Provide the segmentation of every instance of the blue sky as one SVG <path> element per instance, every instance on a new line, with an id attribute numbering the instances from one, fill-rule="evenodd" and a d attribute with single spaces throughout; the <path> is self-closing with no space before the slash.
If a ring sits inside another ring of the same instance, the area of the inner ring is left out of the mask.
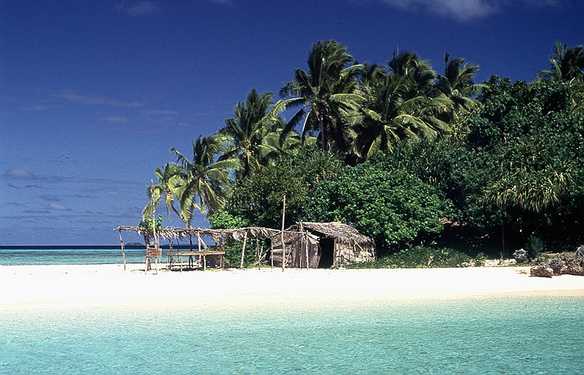
<path id="1" fill-rule="evenodd" d="M 584 43 L 583 4 L 576 0 L 333 0 L 261 1 L 245 0 L 139 1 L 0 1 L 0 244 L 105 244 L 117 242 L 112 229 L 117 224 L 136 224 L 144 203 L 146 187 L 155 167 L 171 160 L 170 147 L 175 146 L 188 152 L 192 138 L 216 131 L 250 89 L 277 92 L 297 67 L 304 67 L 308 49 L 316 40 L 335 39 L 345 44 L 360 62 L 386 63 L 395 48 L 413 50 L 440 68 L 444 51 L 481 65 L 480 80 L 496 74 L 529 81 L 545 66 L 555 40 L 573 45 Z"/>

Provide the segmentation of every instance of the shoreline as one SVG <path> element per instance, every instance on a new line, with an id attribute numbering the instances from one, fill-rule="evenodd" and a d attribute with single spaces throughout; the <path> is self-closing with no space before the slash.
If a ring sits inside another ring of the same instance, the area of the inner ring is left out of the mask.
<path id="1" fill-rule="evenodd" d="M 550 279 L 528 277 L 528 267 L 496 267 L 405 269 L 304 270 L 300 269 L 287 269 L 284 273 L 279 269 L 232 269 L 221 271 L 162 271 L 157 274 L 140 272 L 141 265 L 131 264 L 125 273 L 121 265 L 86 265 L 0 266 L 0 311 L 87 309 L 157 310 L 190 309 L 198 310 L 219 309 L 223 310 L 294 309 L 307 310 L 327 308 L 361 308 L 397 303 L 421 303 L 466 299 L 537 297 L 584 297 L 584 277 L 565 275 Z"/>

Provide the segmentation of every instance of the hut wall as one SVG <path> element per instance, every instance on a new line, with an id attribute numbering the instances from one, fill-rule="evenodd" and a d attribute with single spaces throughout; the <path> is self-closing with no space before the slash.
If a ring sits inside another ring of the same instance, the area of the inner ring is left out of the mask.
<path id="1" fill-rule="evenodd" d="M 358 244 L 351 241 L 344 241 L 334 240 L 334 249 L 327 246 L 323 249 L 320 244 L 325 237 L 317 233 L 311 232 L 313 237 L 320 237 L 321 241 L 317 243 L 308 241 L 309 257 L 309 264 L 310 268 L 318 268 L 324 251 L 332 251 L 333 267 L 342 267 L 352 263 L 357 263 L 371 261 L 375 260 L 375 248 L 370 244 Z M 286 258 L 286 267 L 293 268 L 306 268 L 306 243 L 303 236 L 290 236 L 285 240 Z M 281 243 L 281 238 L 278 236 L 272 238 L 273 244 L 276 251 L 273 258 L 275 266 L 281 266 L 282 262 Z"/>
<path id="2" fill-rule="evenodd" d="M 360 263 L 369 261 L 373 261 L 375 259 L 374 248 L 370 246 L 353 244 L 345 242 L 338 242 L 337 240 L 335 251 L 336 260 L 335 264 L 337 267 L 346 265 L 352 263 Z"/>
<path id="3" fill-rule="evenodd" d="M 291 244 L 289 252 L 287 251 L 288 255 L 287 262 L 287 266 L 293 268 L 306 268 L 306 242 L 302 240 L 297 240 Z M 308 250 L 309 268 L 317 268 L 320 260 L 320 251 L 318 244 L 311 244 L 309 241 L 308 246 Z"/>
<path id="4" fill-rule="evenodd" d="M 293 238 L 285 241 L 286 257 L 286 267 L 293 268 L 306 268 L 306 242 L 301 238 Z M 308 246 L 309 268 L 318 268 L 320 260 L 320 249 L 319 245 L 308 241 Z M 274 266 L 281 266 L 282 259 L 281 252 L 276 252 L 274 255 Z M 272 239 L 275 249 L 281 249 L 281 240 L 277 237 Z"/>

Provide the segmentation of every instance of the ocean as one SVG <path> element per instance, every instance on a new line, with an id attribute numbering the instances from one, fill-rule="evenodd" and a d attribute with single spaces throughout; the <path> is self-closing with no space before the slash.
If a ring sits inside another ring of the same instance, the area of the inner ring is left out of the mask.
<path id="1" fill-rule="evenodd" d="M 361 308 L 308 311 L 288 309 L 284 306 L 276 311 L 215 311 L 195 310 L 117 311 L 96 309 L 84 311 L 0 311 L 0 374 L 7 374 L 249 374 L 303 374 L 307 373 L 334 374 L 578 374 L 584 367 L 584 336 L 582 332 L 584 317 L 584 299 L 563 297 L 546 298 L 526 297 L 522 298 L 461 300 L 437 302 L 398 303 L 386 306 L 365 306 Z"/>
<path id="2" fill-rule="evenodd" d="M 93 248 L 81 247 L 47 247 L 43 248 L 39 247 L 22 248 L 6 247 L 0 247 L 0 265 L 73 265 L 96 264 L 122 264 L 122 259 L 121 252 L 119 247 L 97 247 Z M 125 249 L 128 263 L 140 263 L 144 261 L 144 249 L 131 249 Z M 162 253 L 165 254 L 165 249 Z"/>

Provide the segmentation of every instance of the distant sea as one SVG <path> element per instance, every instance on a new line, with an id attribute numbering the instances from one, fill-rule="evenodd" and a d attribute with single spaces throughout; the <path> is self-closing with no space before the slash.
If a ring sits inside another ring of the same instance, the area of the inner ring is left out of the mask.
<path id="1" fill-rule="evenodd" d="M 109 311 L 92 308 L 82 311 L 45 311 L 37 309 L 14 312 L 0 310 L 0 374 L 234 374 L 571 374 L 581 374 L 584 367 L 584 337 L 582 330 L 584 319 L 584 299 L 572 298 L 539 298 L 488 299 L 419 303 L 398 303 L 386 306 L 365 306 L 353 310 L 335 309 L 316 311 L 297 311 L 284 306 L 278 311 L 208 311 L 163 309 L 130 311 L 125 310 Z"/>
<path id="2" fill-rule="evenodd" d="M 118 264 L 122 263 L 121 251 L 119 246 L 72 247 L 60 246 L 32 247 L 0 246 L 0 265 L 77 265 L 100 264 Z M 144 247 L 140 248 L 131 248 L 125 250 L 128 263 L 139 263 L 144 261 Z"/>

